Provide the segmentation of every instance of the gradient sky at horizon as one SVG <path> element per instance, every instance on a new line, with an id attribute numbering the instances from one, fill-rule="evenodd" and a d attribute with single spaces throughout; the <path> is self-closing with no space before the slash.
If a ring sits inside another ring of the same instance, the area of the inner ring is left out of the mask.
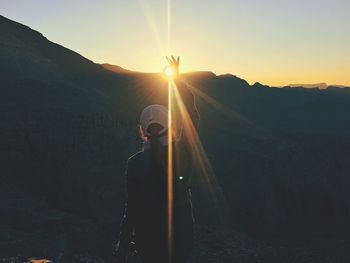
<path id="1" fill-rule="evenodd" d="M 71 0 L 50 1 L 44 0 L 0 0 L 0 14 L 31 27 L 40 32 L 50 40 L 73 50 L 98 63 L 112 63 L 135 71 L 160 72 L 165 64 L 164 55 L 171 53 L 182 56 L 182 71 L 210 70 L 218 74 L 230 73 L 245 79 L 251 83 L 258 82 L 270 85 L 280 86 L 292 83 L 311 83 L 326 82 L 330 84 L 341 84 L 350 86 L 350 0 L 264 0 L 248 0 L 244 1 L 230 0 L 209 1 L 185 0 Z M 168 45 L 168 19 L 167 5 L 170 1 L 170 49 Z"/>

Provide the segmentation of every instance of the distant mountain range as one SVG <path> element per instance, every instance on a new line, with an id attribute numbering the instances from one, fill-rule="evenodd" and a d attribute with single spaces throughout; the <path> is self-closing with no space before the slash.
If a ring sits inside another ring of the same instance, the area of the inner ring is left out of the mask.
<path id="1" fill-rule="evenodd" d="M 344 85 L 340 85 L 334 84 L 328 85 L 327 83 L 321 82 L 323 83 L 307 84 L 289 84 L 285 86 L 281 86 L 281 87 L 290 88 L 288 87 L 295 88 L 317 88 L 321 89 L 334 88 L 346 88 L 346 86 Z M 119 66 L 106 63 L 102 64 L 101 65 L 101 66 L 108 70 L 121 74 L 145 74 L 145 73 L 127 70 Z M 202 77 L 204 77 L 203 75 L 212 76 L 216 76 L 213 72 L 207 71 L 198 71 L 200 72 L 185 73 L 185 75 L 202 75 Z M 231 74 L 228 74 L 224 75 L 220 75 L 220 77 L 235 77 L 235 76 Z M 267 87 L 269 87 L 267 85 L 263 85 L 257 82 L 253 85 L 261 85 Z"/>
<path id="2" fill-rule="evenodd" d="M 144 107 L 153 103 L 167 104 L 166 80 L 159 74 L 135 73 L 114 65 L 99 65 L 71 50 L 47 40 L 44 36 L 28 27 L 0 16 L 0 203 L 0 250 L 10 254 L 19 252 L 31 254 L 46 251 L 59 254 L 61 250 L 78 250 L 99 251 L 106 247 L 117 235 L 125 199 L 125 184 L 124 171 L 127 158 L 141 147 L 137 134 L 138 116 Z M 216 178 L 209 177 L 210 188 L 200 165 L 196 169 L 192 186 L 196 220 L 199 225 L 219 225 L 221 211 L 231 225 L 240 232 L 266 239 L 273 237 L 298 237 L 349 238 L 350 230 L 350 164 L 350 89 L 333 87 L 325 89 L 275 88 L 258 83 L 250 86 L 245 80 L 230 74 L 217 76 L 209 71 L 184 74 L 184 79 L 197 91 L 196 99 L 201 116 L 200 137 Z M 210 167 L 203 167 L 213 176 Z M 214 190 L 217 200 L 210 194 Z"/>
<path id="3" fill-rule="evenodd" d="M 336 84 L 329 85 L 326 83 L 318 83 L 314 84 L 290 84 L 286 86 L 291 87 L 295 87 L 312 88 L 316 88 L 325 89 L 329 87 L 345 88 L 347 86 L 341 85 L 334 85 Z"/>

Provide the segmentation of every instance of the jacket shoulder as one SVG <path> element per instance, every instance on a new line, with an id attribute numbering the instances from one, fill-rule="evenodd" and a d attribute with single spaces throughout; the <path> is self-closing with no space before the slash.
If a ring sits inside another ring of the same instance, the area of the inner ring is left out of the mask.
<path id="1" fill-rule="evenodd" d="M 145 159 L 146 155 L 145 151 L 141 150 L 142 151 L 139 151 L 134 154 L 127 159 L 127 162 L 129 167 L 137 164 L 141 162 Z"/>
<path id="2" fill-rule="evenodd" d="M 128 158 L 127 162 L 126 177 L 129 185 L 132 185 L 136 186 L 140 179 L 144 177 L 145 169 L 147 166 L 145 160 L 147 159 L 145 158 L 147 154 L 143 151 L 139 151 L 134 154 Z"/>

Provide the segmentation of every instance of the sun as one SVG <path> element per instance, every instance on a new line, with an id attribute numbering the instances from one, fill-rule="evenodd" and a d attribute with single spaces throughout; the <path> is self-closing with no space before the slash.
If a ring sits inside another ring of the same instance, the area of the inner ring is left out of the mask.
<path id="1" fill-rule="evenodd" d="M 169 66 L 164 69 L 164 73 L 168 78 L 172 78 L 174 75 L 174 70 Z"/>

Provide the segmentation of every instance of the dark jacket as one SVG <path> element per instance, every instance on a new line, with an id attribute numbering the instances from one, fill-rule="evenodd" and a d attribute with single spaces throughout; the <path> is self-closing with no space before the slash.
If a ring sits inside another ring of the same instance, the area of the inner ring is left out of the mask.
<path id="1" fill-rule="evenodd" d="M 167 166 L 168 146 L 161 145 L 157 138 L 153 138 L 151 142 L 151 148 L 147 150 L 143 150 L 137 153 L 128 159 L 126 172 L 127 188 L 127 199 L 124 216 L 121 225 L 120 241 L 121 245 L 126 246 L 133 240 L 135 241 L 137 250 L 144 262 L 167 262 L 168 256 L 167 239 L 168 235 L 167 190 L 168 179 L 167 174 Z M 173 211 L 172 262 L 184 262 L 189 257 L 192 247 L 194 222 L 192 208 L 190 186 L 193 155 L 194 139 L 188 140 L 186 134 L 193 132 L 196 138 L 199 120 L 199 114 L 196 108 L 194 96 L 187 86 L 181 82 L 177 82 L 177 89 L 187 110 L 189 118 L 193 128 L 188 125 L 183 125 L 182 135 L 180 140 L 173 142 Z"/>

